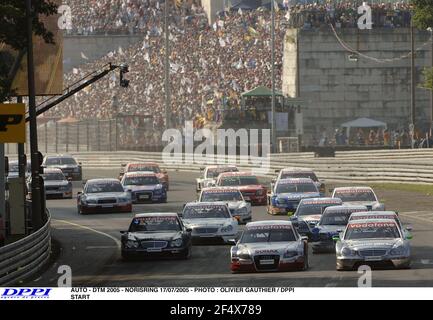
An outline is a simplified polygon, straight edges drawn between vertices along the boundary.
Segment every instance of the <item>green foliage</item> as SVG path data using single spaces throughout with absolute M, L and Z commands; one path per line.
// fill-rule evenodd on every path
M 414 24 L 417 28 L 421 30 L 425 30 L 429 28 L 433 28 L 433 1 L 431 0 L 412 0 L 412 4 L 414 5 L 414 14 L 413 18 L 414 20 Z
M 18 51 L 26 50 L 27 39 L 26 0 L 1 0 L 0 7 L 0 50 L 3 43 Z M 53 34 L 45 28 L 44 24 L 40 20 L 40 15 L 45 16 L 49 16 L 57 13 L 57 5 L 49 0 L 41 0 L 37 1 L 33 1 L 34 9 L 32 16 L 34 34 L 43 38 L 48 43 L 53 43 Z M 8 73 L 11 66 L 11 57 L 4 52 L 0 52 L 0 102 L 10 99 L 13 94 L 10 89 L 11 80 Z
M 433 69 L 431 68 L 426 68 L 423 72 L 424 77 L 425 79 L 423 85 L 424 88 L 428 89 L 433 90 Z

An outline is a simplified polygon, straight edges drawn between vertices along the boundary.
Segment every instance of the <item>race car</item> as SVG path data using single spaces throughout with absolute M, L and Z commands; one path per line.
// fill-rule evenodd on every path
M 9 163 L 9 170 L 7 178 L 15 178 L 19 176 L 19 164 L 18 160 L 10 160 Z M 27 178 L 31 176 L 31 165 L 30 161 L 27 161 L 25 169 L 25 178 Z
M 184 259 L 188 259 L 191 255 L 191 230 L 186 228 L 176 213 L 142 213 L 135 215 L 129 227 L 128 231 L 121 231 L 121 254 L 123 259 L 126 260 L 136 257 L 178 257 Z
M 345 205 L 362 205 L 366 206 L 368 211 L 374 210 L 377 211 L 384 211 L 386 206 L 382 203 L 380 203 L 377 197 L 372 188 L 368 187 L 340 187 L 334 189 L 332 197 L 341 199 Z
M 281 179 L 296 178 L 309 178 L 314 181 L 314 182 L 318 189 L 321 195 L 321 197 L 325 196 L 326 192 L 326 186 L 324 182 L 319 180 L 315 173 L 312 169 L 308 168 L 292 167 L 288 167 L 280 170 L 276 170 L 277 173 L 278 171 L 278 175 L 276 179 L 273 179 L 273 183 Z
M 78 213 L 82 214 L 104 212 L 132 212 L 132 203 L 130 193 L 124 191 L 123 187 L 119 180 L 115 179 L 93 179 L 87 181 L 82 192 L 78 192 L 77 199 L 77 205 Z
M 204 188 L 214 186 L 218 177 L 221 173 L 228 172 L 235 172 L 239 171 L 237 167 L 233 165 L 211 165 L 213 166 L 209 166 L 202 168 L 201 169 L 202 173 L 201 177 L 196 179 L 196 191 L 199 192 Z
M 257 176 L 251 174 L 247 172 L 227 172 L 219 174 L 216 185 L 223 187 L 238 187 L 243 196 L 246 201 L 251 202 L 252 205 L 266 205 L 266 197 L 267 191 L 266 187 L 260 184 L 259 183 Z
M 237 244 L 231 248 L 231 272 L 257 272 L 280 271 L 286 271 L 294 269 L 306 270 L 309 266 L 307 238 L 299 235 L 290 221 L 272 220 L 274 221 L 263 221 L 251 222 L 247 224 Z
M 164 185 L 166 191 L 169 191 L 169 178 L 168 174 L 166 170 L 161 170 L 161 169 L 157 163 L 153 162 L 144 162 L 142 163 L 133 163 L 123 164 L 121 165 L 121 169 L 119 175 L 119 180 L 122 180 L 124 174 L 130 172 L 151 172 L 155 173 L 161 184 Z
M 406 269 L 411 267 L 411 252 L 410 243 L 411 237 L 405 239 L 396 222 L 389 219 L 369 219 L 365 220 L 354 220 L 349 222 L 341 237 L 338 235 L 333 236 L 336 243 L 336 269 L 340 271 L 348 269 L 350 270 L 357 268 L 361 265 L 368 265 L 372 267 L 390 267 Z
M 312 233 L 311 237 L 312 241 L 312 249 L 313 253 L 327 253 L 334 252 L 335 248 L 335 243 L 333 240 L 333 236 L 346 227 L 346 226 L 352 213 L 367 211 L 365 206 L 343 206 L 334 206 L 326 208 L 319 222 L 316 227 L 312 229 Z
M 292 215 L 296 211 L 300 201 L 307 198 L 316 198 L 321 196 L 316 186 L 312 180 L 308 178 L 298 178 L 296 179 L 282 179 L 278 180 L 271 191 L 267 196 L 267 213 L 272 215 L 281 214 L 288 214 Z
M 341 205 L 342 203 L 341 199 L 335 198 L 310 198 L 306 199 L 302 199 L 299 204 L 295 213 L 292 217 L 289 218 L 293 225 L 302 236 L 308 236 L 310 240 L 312 235 L 311 231 L 317 224 L 319 222 L 324 211 L 327 207 Z
M 44 181 L 44 186 L 45 194 L 46 198 L 65 198 L 72 199 L 73 187 L 71 182 L 67 180 L 63 173 L 61 169 L 53 168 L 49 169 L 45 169 L 42 176 Z M 30 184 L 31 187 L 31 181 Z
M 125 191 L 130 193 L 132 202 L 135 203 L 156 202 L 163 203 L 167 202 L 167 192 L 164 185 L 161 184 L 157 176 L 154 172 L 126 172 L 122 178 L 121 183 Z
M 241 223 L 245 223 L 252 220 L 252 213 L 251 204 L 245 201 L 243 197 L 241 192 L 235 187 L 214 187 L 210 188 L 203 188 L 199 197 L 199 202 L 226 202 L 232 215 L 235 218 Z
M 186 204 L 181 214 L 182 220 L 184 224 L 187 228 L 192 229 L 192 236 L 193 240 L 221 240 L 227 243 L 233 241 L 237 236 L 238 228 L 238 224 L 237 220 L 233 218 L 226 203 L 220 202 L 192 202 Z
M 44 161 L 43 159 L 42 167 L 47 168 L 60 168 L 65 176 L 69 179 L 81 181 L 82 179 L 82 167 L 81 162 L 77 162 L 72 156 L 68 155 L 58 155 L 54 156 L 45 156 Z
M 402 232 L 404 237 L 411 237 L 412 226 L 403 226 L 403 225 L 397 213 L 393 211 L 367 211 L 365 212 L 358 212 L 354 213 L 350 216 L 349 221 L 357 220 L 378 219 L 390 219 L 395 221 L 399 227 Z

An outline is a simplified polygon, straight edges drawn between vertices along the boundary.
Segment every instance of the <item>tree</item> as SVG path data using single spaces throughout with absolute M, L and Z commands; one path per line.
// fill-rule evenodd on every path
M 433 29 L 433 0 L 412 0 L 414 7 L 414 13 L 413 18 L 414 24 L 418 29 L 422 30 L 426 30 L 430 28 Z M 433 68 L 426 68 L 424 71 L 425 80 L 422 86 L 428 89 L 433 90 Z
M 9 72 L 14 59 L 13 55 L 8 52 L 1 49 L 6 45 L 19 52 L 25 51 L 27 46 L 27 35 L 26 4 L 26 0 L 2 0 L 0 4 L 0 102 L 10 99 L 13 94 L 10 87 L 11 83 Z M 57 13 L 57 5 L 50 0 L 32 0 L 34 10 L 32 16 L 34 34 L 44 39 L 46 43 L 54 43 L 54 35 L 50 31 L 46 29 L 40 18 L 42 16 L 49 16 Z

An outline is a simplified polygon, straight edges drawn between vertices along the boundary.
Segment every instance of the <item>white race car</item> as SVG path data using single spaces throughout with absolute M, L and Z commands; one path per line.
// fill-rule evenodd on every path
M 236 245 L 231 248 L 231 272 L 255 272 L 278 271 L 285 271 L 293 269 L 307 270 L 309 265 L 307 237 L 300 236 L 290 221 L 274 220 L 272 221 L 260 221 L 248 223 L 245 228 L 240 239 Z
M 379 202 L 378 198 L 371 187 L 363 187 L 359 186 L 357 187 L 340 187 L 333 190 L 332 198 L 340 198 L 343 202 L 344 205 L 361 205 L 366 206 L 368 211 L 385 211 L 385 205 Z
M 237 167 L 233 165 L 211 165 L 213 166 L 209 166 L 202 168 L 201 169 L 202 173 L 201 177 L 196 179 L 196 191 L 199 192 L 204 188 L 214 186 L 219 175 L 220 174 L 224 172 L 237 172 L 239 171 Z
M 210 188 L 203 188 L 199 198 L 199 202 L 226 202 L 232 215 L 235 218 L 241 223 L 245 223 L 252 220 L 252 213 L 251 204 L 245 201 L 241 193 L 238 188 L 234 187 L 214 187 Z
M 181 214 L 182 220 L 186 228 L 192 230 L 192 236 L 193 240 L 204 239 L 222 240 L 227 243 L 235 240 L 238 232 L 238 221 L 232 216 L 226 203 L 220 202 L 192 202 L 186 204 Z

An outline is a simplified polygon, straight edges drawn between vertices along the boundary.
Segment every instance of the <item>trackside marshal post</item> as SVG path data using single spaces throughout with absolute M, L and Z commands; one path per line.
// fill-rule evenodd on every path
M 6 236 L 5 227 L 6 218 L 5 205 L 5 154 L 4 143 L 25 143 L 25 104 L 0 104 L 0 247 L 4 241 Z

